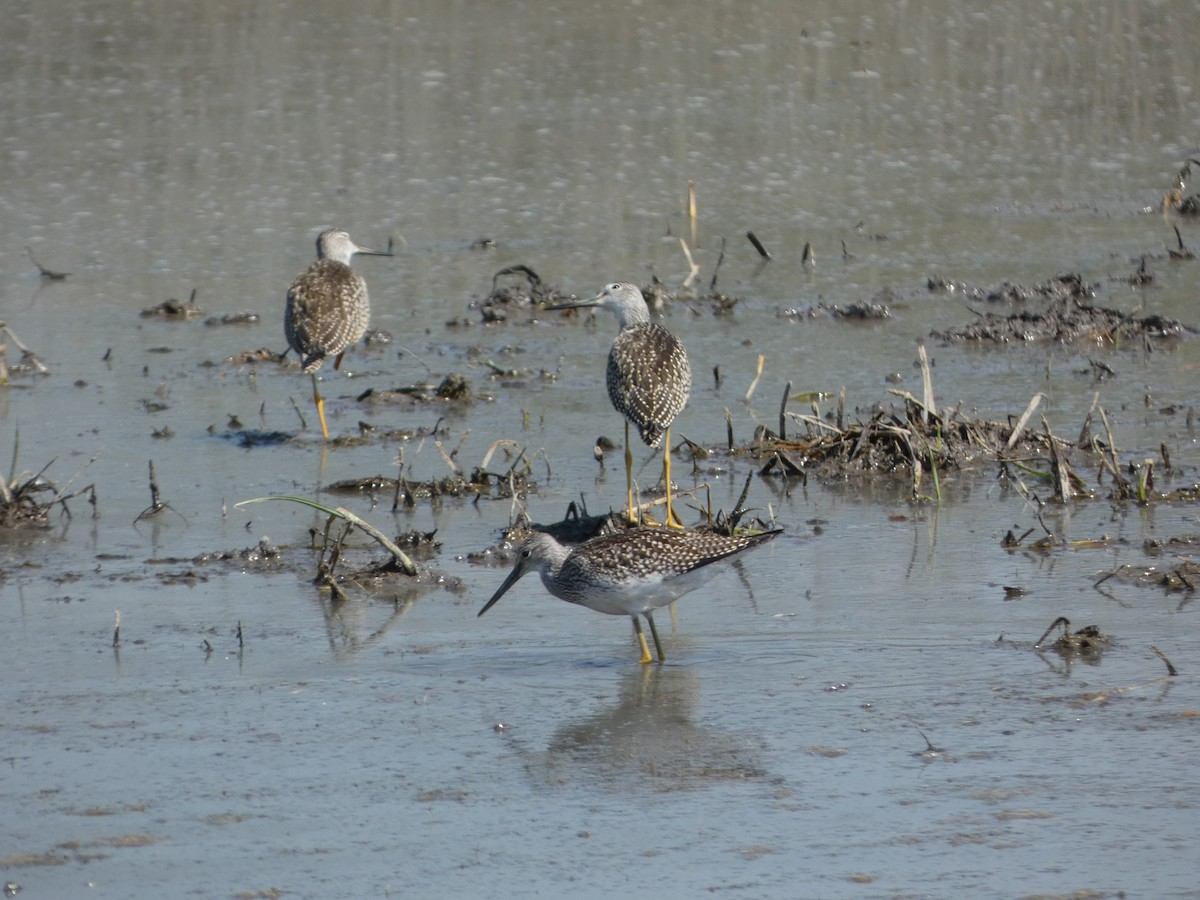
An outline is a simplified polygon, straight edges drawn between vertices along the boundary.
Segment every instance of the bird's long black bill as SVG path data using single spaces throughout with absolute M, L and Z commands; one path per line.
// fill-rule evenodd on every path
M 592 298 L 556 304 L 544 307 L 545 311 L 554 311 L 598 306 L 601 295 Z
M 482 617 L 491 607 L 497 603 L 500 599 L 520 578 L 525 573 L 520 566 L 516 566 L 509 574 L 500 587 L 491 598 L 478 613 L 476 617 Z

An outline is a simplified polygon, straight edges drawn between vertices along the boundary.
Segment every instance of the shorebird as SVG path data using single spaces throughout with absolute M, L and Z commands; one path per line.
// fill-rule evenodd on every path
M 392 251 L 379 251 L 356 245 L 345 230 L 333 228 L 321 232 L 316 241 L 318 258 L 295 280 L 288 291 L 284 325 L 289 346 L 300 354 L 303 370 L 312 375 L 313 393 L 324 439 L 330 438 L 324 413 L 324 402 L 319 391 L 316 373 L 326 357 L 334 356 L 334 370 L 339 369 L 344 351 L 364 337 L 368 325 L 370 313 L 367 287 L 364 279 L 349 266 L 354 254 L 390 256 Z
M 557 598 L 610 615 L 629 615 L 640 643 L 642 665 L 653 661 L 638 616 L 644 616 L 650 627 L 660 664 L 666 658 L 651 613 L 712 579 L 716 562 L 729 561 L 779 535 L 781 529 L 731 536 L 712 531 L 637 527 L 596 537 L 572 548 L 541 532 L 532 532 L 521 544 L 515 565 L 498 590 L 477 614 L 482 617 L 525 573 L 538 572 L 546 589 Z
M 594 298 L 549 306 L 548 310 L 588 307 L 607 309 L 616 315 L 620 329 L 608 355 L 606 381 L 610 402 L 625 419 L 625 456 L 628 510 L 631 522 L 637 520 L 632 489 L 632 458 L 629 435 L 630 423 L 636 427 L 643 442 L 654 449 L 665 439 L 663 457 L 667 524 L 678 524 L 671 505 L 670 425 L 687 402 L 691 387 L 691 371 L 684 345 L 674 334 L 650 319 L 649 309 L 639 288 L 634 284 L 617 282 L 608 285 Z

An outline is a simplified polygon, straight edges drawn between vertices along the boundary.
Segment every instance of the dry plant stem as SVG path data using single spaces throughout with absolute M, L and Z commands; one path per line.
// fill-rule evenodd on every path
M 239 649 L 244 649 L 244 635 L 241 621 L 239 620 L 237 624 L 236 636 L 237 638 Z
M 378 542 L 395 558 L 401 569 L 407 575 L 412 576 L 416 574 L 416 569 L 410 558 L 396 545 L 389 538 L 368 522 L 343 507 L 336 508 L 337 514 L 362 530 Z
M 1070 468 L 1068 463 L 1063 459 L 1044 414 L 1041 418 L 1044 431 L 1047 439 L 1050 456 L 1052 476 L 1054 480 L 1056 493 L 1064 503 L 1074 498 L 1070 480 Z
M 454 474 L 459 477 L 462 477 L 462 471 L 449 453 L 447 453 L 441 441 L 435 441 L 435 446 L 443 460 Z
M 344 507 L 332 508 L 311 500 L 299 497 L 264 497 L 241 501 L 233 506 L 236 508 L 269 500 L 283 500 L 309 506 L 330 515 L 339 517 L 358 527 L 374 539 L 392 555 L 403 572 L 411 576 L 416 574 L 415 566 L 406 554 L 379 530 Z M 325 540 L 327 546 L 329 527 L 327 523 Z
M 727 437 L 727 450 L 732 453 L 734 449 L 734 437 L 731 411 L 725 407 L 724 412 L 726 425 Z
M 695 185 L 694 180 L 689 180 L 688 185 L 688 211 L 690 226 L 691 239 L 693 244 L 696 244 L 697 228 L 697 207 Z
M 936 410 L 933 392 L 931 373 L 926 349 L 923 342 L 918 345 L 918 356 L 922 374 L 923 394 L 923 408 L 922 416 L 923 424 L 928 425 L 930 415 L 936 415 Z
M 1118 453 L 1106 412 L 1103 407 L 1098 407 L 1102 422 L 1105 428 L 1110 457 L 1100 457 L 1113 478 L 1118 497 L 1124 499 L 1132 496 L 1127 481 L 1121 474 Z
M 686 279 L 682 282 L 681 287 L 688 288 L 693 280 L 699 275 L 700 268 L 695 262 L 687 243 L 680 237 L 679 242 L 687 260 L 690 270 L 689 274 Z
M 119 609 L 115 611 L 115 623 L 112 641 L 112 646 L 115 648 L 120 646 L 120 625 L 121 615 Z
M 480 465 L 480 469 L 484 471 L 488 470 L 490 462 L 497 449 L 504 447 L 511 447 L 520 450 L 520 445 L 517 441 L 510 439 L 500 439 L 493 442 L 486 453 Z
M 749 403 L 752 396 L 762 375 L 765 362 L 765 355 L 759 354 L 757 360 L 757 367 L 756 374 L 744 398 L 744 403 Z
M 1028 421 L 1041 402 L 1045 397 L 1044 393 L 1039 392 L 1032 397 L 1024 412 L 1018 420 L 1011 433 L 1005 447 L 1005 452 L 1010 451 L 1017 443 Z

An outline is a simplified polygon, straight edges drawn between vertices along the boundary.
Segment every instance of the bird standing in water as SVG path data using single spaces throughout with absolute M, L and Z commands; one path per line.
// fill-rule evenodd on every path
M 521 544 L 514 568 L 477 616 L 483 616 L 525 573 L 538 572 L 547 591 L 558 598 L 605 614 L 630 616 L 640 644 L 642 664 L 653 662 L 637 616 L 644 616 L 649 624 L 660 664 L 665 657 L 651 613 L 712 579 L 714 564 L 729 561 L 777 536 L 782 530 L 730 535 L 708 530 L 684 530 L 638 527 L 599 536 L 572 548 L 563 545 L 546 533 L 533 531 Z
M 668 524 L 679 524 L 671 506 L 670 425 L 689 399 L 691 384 L 691 372 L 685 348 L 677 337 L 661 325 L 651 322 L 648 305 L 636 284 L 610 283 L 595 298 L 549 306 L 548 310 L 588 307 L 607 309 L 616 315 L 620 329 L 608 356 L 606 381 L 610 402 L 625 419 L 625 453 L 628 511 L 631 521 L 637 521 L 633 496 L 629 424 L 635 425 L 644 443 L 653 448 L 665 439 L 663 459 L 666 494 L 666 519 Z
M 367 285 L 364 279 L 349 266 L 354 254 L 390 256 L 392 252 L 369 249 L 356 245 L 345 230 L 333 228 L 321 232 L 316 241 L 318 259 L 295 280 L 288 291 L 285 313 L 285 330 L 289 346 L 300 354 L 303 370 L 312 375 L 313 393 L 324 439 L 330 438 L 324 413 L 324 402 L 319 391 L 316 373 L 327 356 L 334 356 L 334 370 L 339 369 L 344 351 L 364 337 L 369 323 L 370 313 Z

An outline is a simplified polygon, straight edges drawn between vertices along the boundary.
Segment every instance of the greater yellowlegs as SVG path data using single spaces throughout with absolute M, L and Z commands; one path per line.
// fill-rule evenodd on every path
M 389 256 L 392 252 L 368 249 L 355 244 L 344 230 L 333 228 L 321 232 L 316 241 L 318 258 L 292 284 L 288 292 L 285 313 L 285 331 L 289 345 L 300 355 L 303 370 L 312 376 L 314 398 L 324 438 L 329 439 L 323 400 L 319 392 L 316 372 L 327 357 L 334 356 L 334 370 L 339 369 L 344 351 L 363 338 L 368 326 L 370 313 L 367 287 L 364 279 L 349 266 L 354 254 Z
M 638 527 L 596 537 L 571 549 L 547 534 L 535 531 L 522 542 L 514 568 L 477 615 L 482 616 L 526 573 L 538 571 L 546 588 L 553 596 L 609 615 L 630 615 L 641 647 L 641 664 L 653 661 L 637 616 L 644 616 L 649 624 L 660 663 L 665 657 L 651 613 L 712 579 L 714 563 L 729 560 L 775 537 L 781 530 L 731 536 L 711 531 Z
M 691 372 L 685 348 L 677 337 L 661 325 L 651 322 L 648 306 L 637 285 L 617 282 L 609 284 L 594 298 L 549 306 L 549 310 L 588 307 L 607 309 L 616 315 L 620 329 L 608 356 L 606 381 L 610 402 L 625 419 L 625 459 L 627 479 L 628 510 L 631 521 L 636 521 L 632 484 L 632 458 L 629 436 L 629 424 L 636 426 L 644 443 L 655 449 L 665 437 L 663 458 L 667 523 L 674 524 L 677 520 L 671 507 L 670 425 L 689 399 L 691 384 Z

